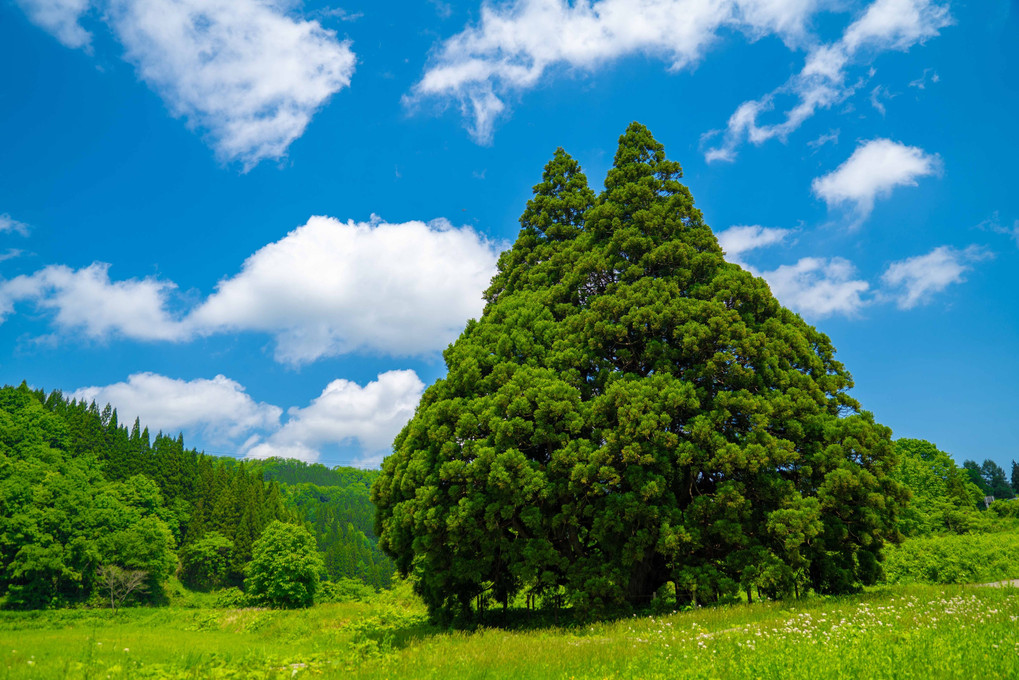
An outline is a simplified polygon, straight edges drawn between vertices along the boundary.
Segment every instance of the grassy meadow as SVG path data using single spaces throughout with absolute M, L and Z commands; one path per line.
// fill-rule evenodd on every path
M 404 592 L 384 593 L 370 603 L 322 604 L 307 610 L 132 608 L 113 615 L 107 610 L 68 610 L 0 613 L 0 678 L 144 679 L 149 678 L 681 678 L 925 678 L 1019 677 L 1019 591 L 1012 588 L 983 588 L 968 586 L 889 586 L 855 596 L 735 605 L 588 624 L 523 628 L 480 628 L 471 632 L 453 632 L 428 625 L 423 607 Z

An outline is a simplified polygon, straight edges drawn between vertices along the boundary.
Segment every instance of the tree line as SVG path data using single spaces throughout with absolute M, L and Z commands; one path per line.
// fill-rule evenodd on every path
M 132 587 L 134 600 L 156 603 L 164 600 L 163 586 L 174 574 L 194 590 L 244 585 L 255 543 L 272 522 L 303 525 L 310 530 L 325 561 L 321 576 L 332 579 L 357 578 L 376 588 L 390 584 L 393 566 L 379 553 L 374 536 L 363 531 L 373 523 L 368 491 L 372 476 L 353 471 L 322 476 L 320 466 L 278 461 L 244 461 L 207 455 L 185 445 L 182 436 L 153 435 L 136 419 L 130 427 L 120 424 L 115 408 L 66 399 L 59 391 L 32 390 L 24 385 L 0 387 L 0 597 L 8 608 L 32 608 L 61 606 L 110 596 L 130 573 L 143 573 L 144 579 Z M 306 477 L 321 482 L 344 482 L 343 486 L 282 483 L 272 478 L 286 469 L 290 483 Z

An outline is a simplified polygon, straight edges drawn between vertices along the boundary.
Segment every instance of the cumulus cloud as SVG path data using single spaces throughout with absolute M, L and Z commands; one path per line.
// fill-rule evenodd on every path
M 133 374 L 125 382 L 75 389 L 68 397 L 104 405 L 108 403 L 117 409 L 121 424 L 129 424 L 136 417 L 153 432 L 175 433 L 183 431 L 188 438 L 200 437 L 204 443 L 256 458 L 283 457 L 314 461 L 341 446 L 358 458 L 361 465 L 377 464 L 389 449 L 395 437 L 413 415 L 425 387 L 413 370 L 393 370 L 379 374 L 376 379 L 363 386 L 344 379 L 333 380 L 308 406 L 288 408 L 285 422 L 281 422 L 283 408 L 253 399 L 241 384 L 222 375 L 209 379 L 180 380 L 149 372 Z
M 177 286 L 171 281 L 151 278 L 111 281 L 108 264 L 96 263 L 78 270 L 57 264 L 0 283 L 0 323 L 21 303 L 29 303 L 51 315 L 56 329 L 95 339 L 118 337 L 152 341 L 187 341 L 199 336 L 241 331 L 265 332 L 276 338 L 276 357 L 284 363 L 297 364 L 356 351 L 397 356 L 423 355 L 443 349 L 460 333 L 468 319 L 479 316 L 483 308 L 482 293 L 493 275 L 500 248 L 469 227 L 455 228 L 445 221 L 388 224 L 376 218 L 367 223 L 343 222 L 327 217 L 313 217 L 305 224 L 250 256 L 236 275 L 223 279 L 212 294 L 188 312 L 173 312 Z
M 494 273 L 499 249 L 469 227 L 453 228 L 447 222 L 390 224 L 378 220 L 368 223 L 343 222 L 327 217 L 313 217 L 304 225 L 249 257 L 238 274 L 219 283 L 216 291 L 187 320 L 197 332 L 212 333 L 233 330 L 263 331 L 276 337 L 276 358 L 294 364 L 359 350 L 396 355 L 415 355 L 442 349 L 457 336 L 468 319 L 479 315 L 484 307 L 481 295 Z
M 705 154 L 708 161 L 732 161 L 739 146 L 746 141 L 759 145 L 773 138 L 784 140 L 818 111 L 830 108 L 844 101 L 856 91 L 856 83 L 848 81 L 848 69 L 852 65 L 870 60 L 878 53 L 891 50 L 903 51 L 938 35 L 941 29 L 952 24 L 947 5 L 933 0 L 875 0 L 860 17 L 847 27 L 840 40 L 833 43 L 814 46 L 808 52 L 803 69 L 778 88 L 758 99 L 742 103 L 731 116 L 724 131 L 712 131 L 704 136 L 705 143 L 722 133 L 722 140 L 719 145 L 708 149 Z M 760 123 L 761 116 L 774 110 L 776 99 L 790 95 L 796 103 L 784 113 L 784 119 L 774 123 Z
M 179 380 L 148 372 L 130 375 L 126 382 L 80 388 L 69 394 L 71 398 L 104 405 L 109 403 L 117 409 L 121 424 L 132 422 L 136 416 L 151 430 L 175 433 L 180 431 L 199 432 L 211 443 L 226 444 L 255 430 L 277 430 L 282 412 L 279 407 L 254 400 L 240 384 L 222 375 L 217 375 L 213 379 Z
M 745 256 L 753 251 L 786 242 L 793 230 L 748 225 L 731 227 L 717 234 L 718 240 L 728 259 L 767 281 L 773 293 L 782 304 L 807 318 L 816 319 L 837 315 L 854 316 L 867 302 L 863 297 L 870 287 L 867 281 L 855 278 L 855 267 L 848 260 L 838 257 L 831 258 L 805 257 L 793 264 L 782 265 L 773 270 L 762 271 L 745 262 Z
M 91 4 L 90 0 L 15 0 L 32 22 L 52 35 L 65 46 L 71 48 L 89 48 L 92 35 L 80 25 L 80 19 L 90 8 Z
M 746 253 L 761 248 L 782 243 L 788 237 L 792 230 L 773 228 L 768 228 L 757 225 L 734 226 L 716 234 L 718 240 L 729 261 L 742 264 L 742 256 Z
M 405 100 L 411 106 L 429 98 L 451 99 L 458 102 L 472 136 L 481 143 L 490 141 L 495 121 L 505 109 L 508 96 L 533 87 L 553 66 L 587 69 L 630 54 L 644 54 L 665 60 L 671 70 L 679 70 L 700 60 L 724 29 L 743 31 L 751 40 L 774 33 L 793 45 L 806 41 L 805 25 L 823 3 L 818 0 L 631 0 L 516 0 L 500 5 L 488 2 L 482 4 L 480 21 L 442 43 L 435 52 L 427 70 Z
M 285 5 L 269 0 L 96 0 L 102 15 L 125 48 L 125 59 L 135 65 L 139 77 L 161 96 L 171 112 L 204 133 L 223 161 L 239 161 L 248 169 L 262 160 L 280 158 L 294 140 L 301 136 L 316 111 L 335 93 L 348 86 L 357 61 L 348 41 L 340 41 L 334 32 L 313 21 L 300 20 L 287 14 Z M 29 18 L 72 48 L 87 45 L 89 36 L 76 21 L 88 6 L 88 0 L 18 0 Z
M 361 464 L 377 464 L 390 448 L 395 437 L 413 415 L 425 387 L 413 370 L 395 370 L 379 374 L 376 379 L 363 387 L 351 381 L 340 379 L 332 381 L 306 408 L 289 408 L 287 424 L 266 439 L 256 443 L 248 449 L 247 455 L 254 458 L 285 457 L 309 461 L 316 461 L 325 447 L 356 445 L 362 457 Z
M 152 278 L 110 281 L 108 263 L 95 263 L 78 271 L 62 265 L 51 265 L 30 275 L 23 275 L 0 283 L 0 321 L 13 312 L 16 302 L 32 301 L 37 308 L 53 313 L 53 323 L 62 331 L 80 333 L 89 338 L 101 340 L 114 335 L 146 340 L 182 340 L 188 334 L 182 323 L 172 318 L 166 308 L 166 295 L 176 287 L 173 283 Z
M 854 278 L 856 273 L 853 264 L 844 258 L 836 257 L 828 259 L 824 258 L 808 257 L 799 260 L 796 264 L 784 265 L 761 274 L 769 284 L 773 292 L 782 304 L 810 319 L 816 319 L 837 315 L 854 316 L 866 303 L 862 296 L 870 287 L 867 281 Z
M 946 289 L 949 285 L 963 282 L 965 273 L 971 269 L 973 263 L 989 258 L 991 254 L 982 248 L 974 245 L 962 250 L 946 246 L 937 247 L 928 254 L 910 258 L 892 263 L 882 275 L 882 281 L 900 309 L 909 309 L 930 301 L 933 295 Z
M 912 147 L 886 139 L 875 139 L 861 144 L 848 159 L 834 171 L 813 181 L 812 186 L 813 192 L 831 207 L 848 203 L 854 207 L 859 220 L 865 219 L 872 211 L 875 199 L 889 195 L 894 188 L 900 186 L 916 186 L 916 178 L 940 173 L 941 161 L 936 155 L 927 154 L 923 149 Z
M 18 234 L 22 236 L 27 236 L 29 232 L 29 228 L 27 224 L 14 219 L 8 213 L 0 214 L 0 233 L 4 233 L 8 232 Z

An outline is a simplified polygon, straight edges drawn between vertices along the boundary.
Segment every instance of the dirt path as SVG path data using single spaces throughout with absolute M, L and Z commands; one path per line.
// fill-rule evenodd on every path
M 983 587 L 992 587 L 996 588 L 1009 587 L 1019 587 L 1019 579 L 1014 579 L 1012 580 L 1005 580 L 996 582 L 980 584 L 979 585 Z

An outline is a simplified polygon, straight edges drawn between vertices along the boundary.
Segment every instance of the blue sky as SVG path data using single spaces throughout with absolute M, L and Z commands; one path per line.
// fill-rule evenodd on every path
M 1019 334 L 1019 195 L 1013 154 L 1019 147 L 1019 13 L 1008 0 L 623 0 L 321 4 L 296 0 L 2 0 L 0 9 L 0 184 L 0 379 L 97 399 L 212 452 L 239 455 L 291 455 L 327 463 L 377 464 L 426 385 L 445 373 L 440 352 L 481 309 L 480 295 L 547 160 L 559 145 L 578 158 L 594 187 L 600 187 L 620 133 L 632 119 L 646 124 L 685 170 L 685 180 L 731 258 L 767 279 L 778 298 L 830 335 L 856 381 L 855 396 L 898 436 L 927 438 L 962 459 L 1018 460 Z

